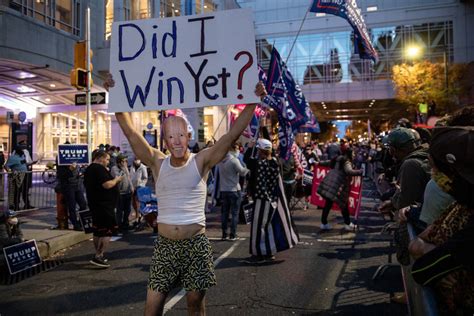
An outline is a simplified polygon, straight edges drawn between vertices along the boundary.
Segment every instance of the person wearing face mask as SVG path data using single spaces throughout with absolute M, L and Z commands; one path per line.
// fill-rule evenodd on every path
M 206 148 L 196 154 L 191 153 L 188 148 L 190 137 L 185 119 L 176 116 L 168 117 L 162 124 L 162 136 L 171 156 L 166 156 L 163 152 L 150 146 L 138 130 L 134 129 L 130 113 L 115 113 L 117 120 L 124 134 L 127 138 L 136 156 L 151 169 L 156 180 L 155 188 L 158 201 L 158 234 L 155 244 L 151 265 L 145 309 L 145 315 L 162 315 L 166 299 L 176 281 L 180 281 L 186 291 L 188 313 L 194 315 L 205 315 L 205 295 L 207 290 L 216 284 L 211 244 L 205 233 L 206 222 L 205 211 L 205 203 L 207 191 L 206 182 L 209 171 L 225 157 L 232 143 L 235 142 L 250 122 L 256 108 L 256 104 L 246 106 L 228 132 L 224 135 L 211 147 Z M 259 82 L 254 93 L 261 98 L 267 96 L 263 83 Z M 105 90 L 116 85 L 110 75 L 104 83 Z
M 90 263 L 103 268 L 108 268 L 110 265 L 104 255 L 105 250 L 107 249 L 112 235 L 117 233 L 118 228 L 115 215 L 115 210 L 119 197 L 119 188 L 118 186 L 123 179 L 123 176 L 118 176 L 114 178 L 108 169 L 110 160 L 110 156 L 106 151 L 95 150 L 92 155 L 93 162 L 87 168 L 84 174 L 84 183 L 86 190 L 86 194 L 89 207 L 92 213 L 93 231 L 93 240 L 95 248 L 95 255 L 90 261 Z
M 148 181 L 148 172 L 146 166 L 142 164 L 140 159 L 135 158 L 132 165 L 130 169 L 130 174 L 132 185 L 134 189 L 132 196 L 132 204 L 135 211 L 135 217 L 136 215 L 135 225 L 138 224 L 140 215 L 139 210 L 139 204 L 137 194 L 137 189 L 141 187 L 145 187 Z
M 239 155 L 239 147 L 237 143 L 233 143 L 229 151 L 226 156 L 218 165 L 220 177 L 220 183 L 219 181 L 222 204 L 221 212 L 222 212 L 221 222 L 222 228 L 222 240 L 227 240 L 228 235 L 227 232 L 229 213 L 231 213 L 230 240 L 233 241 L 239 239 L 236 233 L 240 207 L 242 201 L 241 188 L 239 181 L 239 176 L 245 176 L 249 171 L 247 168 L 243 167 L 237 156 Z

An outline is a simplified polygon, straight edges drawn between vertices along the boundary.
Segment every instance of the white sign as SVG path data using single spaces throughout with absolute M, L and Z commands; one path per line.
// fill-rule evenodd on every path
M 247 9 L 221 11 L 199 15 L 143 20 L 114 22 L 112 30 L 110 69 L 115 81 L 115 87 L 110 89 L 109 112 L 129 112 L 159 110 L 175 108 L 189 108 L 218 105 L 254 103 L 258 103 L 260 99 L 254 94 L 255 86 L 258 81 L 258 75 L 253 18 L 251 10 Z

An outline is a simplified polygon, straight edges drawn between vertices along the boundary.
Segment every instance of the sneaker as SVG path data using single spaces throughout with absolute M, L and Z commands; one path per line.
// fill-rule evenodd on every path
M 224 241 L 226 241 L 228 239 L 227 234 L 224 233 L 222 236 L 221 240 Z
M 320 227 L 321 230 L 331 230 L 332 228 L 330 224 L 321 224 Z
M 108 259 L 103 256 L 99 257 L 106 263 L 108 262 Z
M 265 263 L 265 259 L 264 256 L 260 256 L 252 255 L 251 257 L 243 261 L 243 262 L 253 264 L 258 264 Z
M 103 257 L 99 258 L 95 257 L 89 261 L 90 263 L 99 267 L 106 268 L 110 267 L 110 264 L 109 264 L 105 261 Z
M 351 223 L 347 225 L 348 224 L 344 225 L 344 230 L 349 231 L 353 231 L 357 228 L 357 224 L 356 226 L 355 224 L 351 222 Z
M 272 262 L 276 260 L 274 259 L 276 259 L 274 255 L 268 255 L 264 256 L 264 258 L 265 262 Z
M 239 237 L 237 235 L 233 236 L 235 235 L 231 235 L 229 239 L 230 241 L 234 241 L 239 240 Z

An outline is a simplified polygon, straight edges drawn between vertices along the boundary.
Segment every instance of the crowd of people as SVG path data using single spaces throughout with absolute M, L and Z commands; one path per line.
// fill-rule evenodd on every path
M 162 124 L 167 153 L 151 147 L 133 127 L 127 113 L 117 113 L 117 119 L 136 156 L 131 160 L 115 146 L 102 145 L 91 154 L 93 161 L 85 170 L 75 164 L 57 167 L 58 191 L 64 195 L 70 223 L 75 230 L 82 230 L 77 212 L 88 208 L 92 211 L 95 254 L 90 263 L 107 269 L 110 265 L 105 255 L 111 236 L 127 232 L 137 226 L 140 220 L 138 188 L 146 187 L 151 179 L 158 199 L 159 215 L 157 219 L 158 233 L 151 264 L 146 307 L 146 312 L 153 315 L 162 311 L 165 298 L 178 278 L 188 293 L 188 308 L 198 312 L 203 312 L 205 291 L 216 283 L 210 243 L 205 234 L 205 213 L 210 181 L 218 193 L 221 209 L 222 240 L 238 240 L 238 222 L 244 203 L 252 208 L 248 263 L 273 262 L 278 252 L 291 248 L 299 242 L 290 211 L 295 199 L 303 199 L 303 210 L 307 210 L 312 191 L 312 181 L 305 178 L 319 165 L 330 169 L 316 190 L 323 200 L 320 231 L 332 230 L 327 216 L 336 202 L 341 210 L 344 230 L 353 231 L 358 225 L 349 215 L 348 202 L 351 179 L 357 175 L 375 183 L 381 201 L 378 211 L 399 224 L 396 235 L 397 257 L 402 266 L 411 264 L 410 257 L 415 259 L 412 269 L 413 278 L 422 285 L 432 286 L 436 292 L 440 310 L 446 314 L 472 311 L 474 307 L 474 276 L 470 249 L 474 228 L 474 107 L 468 107 L 440 120 L 433 130 L 415 128 L 404 118 L 384 137 L 374 137 L 366 141 L 339 139 L 323 143 L 317 140 L 293 145 L 289 159 L 280 158 L 278 147 L 261 128 L 259 137 L 242 144 L 237 140 L 250 119 L 253 109 L 249 105 L 227 134 L 217 141 L 209 142 L 202 150 L 197 146 L 190 147 L 186 121 L 179 117 L 170 117 Z M 23 240 L 15 217 L 11 215 L 3 217 L 0 229 L 2 238 L 16 238 L 15 243 Z M 25 170 L 28 163 L 23 149 L 18 148 L 4 166 L 10 170 Z M 11 194 L 19 200 L 25 180 L 12 177 Z M 408 240 L 407 223 L 413 226 L 418 234 L 415 240 Z M 266 92 L 262 85 L 257 85 L 256 95 L 263 96 Z

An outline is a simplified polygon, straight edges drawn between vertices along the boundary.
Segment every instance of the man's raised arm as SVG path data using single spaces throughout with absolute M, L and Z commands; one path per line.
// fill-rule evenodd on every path
M 143 136 L 134 129 L 132 122 L 130 113 L 115 113 L 116 118 L 124 134 L 128 140 L 137 158 L 141 160 L 144 164 L 150 167 L 154 165 L 157 159 L 166 157 L 161 151 L 150 146 L 146 141 Z M 105 81 L 103 86 L 108 92 L 110 87 L 112 87 L 116 84 L 110 74 Z
M 253 115 L 256 107 L 256 104 L 246 106 L 232 126 L 228 133 L 227 133 L 218 140 L 215 145 L 210 148 L 205 150 L 199 154 L 203 156 L 204 164 L 208 170 L 218 163 L 224 158 L 233 142 L 236 141 L 251 121 Z M 262 82 L 259 82 L 256 87 L 255 94 L 261 98 L 265 97 L 267 93 L 264 86 Z
M 165 158 L 165 155 L 160 151 L 150 146 L 141 134 L 136 131 L 133 127 L 131 118 L 130 113 L 115 113 L 116 118 L 124 134 L 128 140 L 137 158 L 141 160 L 144 164 L 151 167 L 155 164 L 156 160 L 161 158 Z

